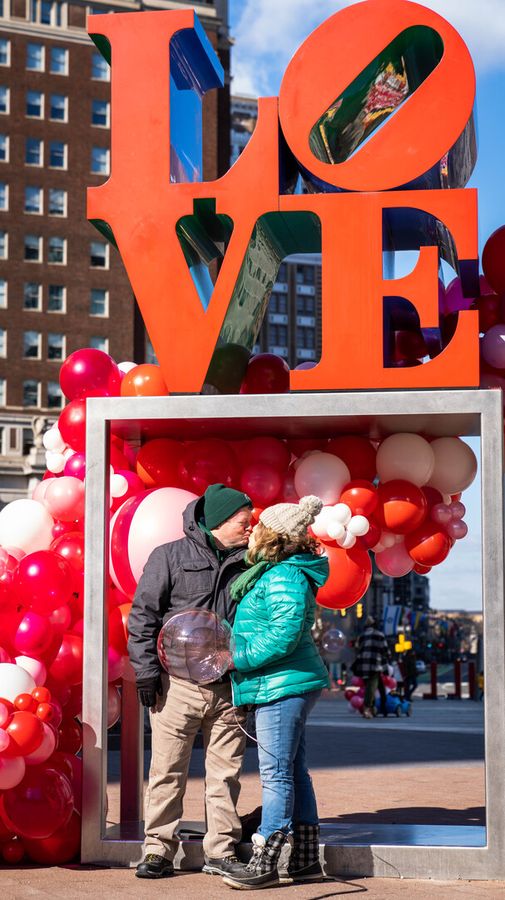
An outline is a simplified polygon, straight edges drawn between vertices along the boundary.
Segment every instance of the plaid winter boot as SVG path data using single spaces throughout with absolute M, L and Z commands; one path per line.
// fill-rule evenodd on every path
M 243 873 L 225 876 L 222 881 L 232 888 L 244 890 L 252 890 L 274 886 L 279 883 L 278 863 L 282 847 L 288 838 L 282 831 L 275 831 L 266 839 L 256 832 L 252 836 L 253 853 L 250 861 L 244 866 Z
M 317 881 L 325 877 L 319 859 L 319 846 L 320 830 L 319 825 L 300 824 L 294 825 L 293 838 L 294 842 L 287 870 L 287 875 L 281 874 L 280 882 L 288 882 Z

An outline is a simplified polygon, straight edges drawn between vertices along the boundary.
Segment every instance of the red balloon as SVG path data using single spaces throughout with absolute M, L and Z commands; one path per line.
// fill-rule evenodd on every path
M 14 585 L 19 597 L 24 598 L 33 611 L 42 615 L 50 613 L 55 609 L 68 602 L 72 594 L 72 569 L 69 563 L 58 554 L 49 550 L 42 550 L 27 555 L 20 562 L 14 577 Z
M 296 470 L 291 468 L 290 468 L 283 477 L 280 495 L 281 502 L 292 503 L 298 503 L 299 497 L 296 491 L 294 481 Z
M 394 349 L 394 360 L 397 362 L 418 360 L 428 355 L 428 350 L 423 336 L 420 330 L 415 331 L 409 330 L 399 330 L 394 333 L 395 342 Z
M 109 644 L 117 650 L 120 655 L 126 655 L 127 651 L 126 641 L 127 639 L 125 632 L 124 622 L 122 613 L 123 607 L 115 607 L 110 611 L 108 619 L 108 634 Z M 127 604 L 131 610 L 131 603 Z
M 376 509 L 378 502 L 378 497 L 376 488 L 371 482 L 363 479 L 357 479 L 344 486 L 339 502 L 347 505 L 351 510 L 353 515 L 362 515 L 368 518 Z
M 57 554 L 67 561 L 75 573 L 82 577 L 84 570 L 84 537 L 82 532 L 73 531 L 62 535 L 53 541 L 49 549 Z
M 86 400 L 73 400 L 61 411 L 58 421 L 58 427 L 64 441 L 74 450 L 82 452 L 85 450 L 86 420 Z
M 20 840 L 21 839 L 15 836 L 13 838 L 4 843 L 0 846 L 0 852 L 5 862 L 9 864 L 16 865 L 23 859 L 25 852 L 24 842 Z
M 326 450 L 326 445 L 328 444 L 328 440 L 324 439 L 312 439 L 300 438 L 302 439 L 287 438 L 287 445 L 294 456 L 300 457 L 306 453 L 315 450 Z
M 476 298 L 472 304 L 472 309 L 477 309 L 479 314 L 479 333 L 484 334 L 492 327 L 498 324 L 502 321 L 501 314 L 501 306 L 500 297 L 496 294 L 491 294 Z
M 53 526 L 52 531 L 52 535 L 54 539 L 58 538 L 65 534 L 75 531 L 77 526 L 76 526 L 75 522 L 63 522 L 57 520 Z
M 277 393 L 287 393 L 290 389 L 290 370 L 288 365 L 281 357 L 268 353 L 254 355 L 249 361 L 244 380 L 241 387 L 241 393 L 248 394 Z
M 71 691 L 71 695 L 65 706 L 65 716 L 67 720 L 77 718 L 82 719 L 83 688 L 81 683 L 72 687 Z
M 37 686 L 31 693 L 32 698 L 38 703 L 47 703 L 51 702 L 51 693 L 46 687 L 42 686 Z
M 242 442 L 238 452 L 240 461 L 243 466 L 258 462 L 271 466 L 282 473 L 286 471 L 289 465 L 291 457 L 291 453 L 286 444 L 277 438 L 265 436 L 266 437 L 258 437 Z
M 251 497 L 254 506 L 264 508 L 274 502 L 278 497 L 281 491 L 283 484 L 283 480 L 281 474 L 273 467 L 263 463 L 258 462 L 250 464 L 243 469 L 240 481 L 240 489 Z
M 14 639 L 14 646 L 20 655 L 42 657 L 45 652 L 50 646 L 53 636 L 51 625 L 47 617 L 29 610 L 25 613 L 18 626 Z
M 368 439 L 361 436 L 349 435 L 351 436 L 340 436 L 329 441 L 328 445 L 324 448 L 326 452 L 332 453 L 337 456 L 346 464 L 349 469 L 352 480 L 359 479 L 364 479 L 372 483 L 376 475 L 376 451 Z
M 377 493 L 379 502 L 376 514 L 378 520 L 384 528 L 396 534 L 407 534 L 415 529 L 423 522 L 427 515 L 428 509 L 426 498 L 420 488 L 405 480 L 396 479 L 379 484 Z
M 6 729 L 16 748 L 17 754 L 24 756 L 28 755 L 36 750 L 41 744 L 44 734 L 42 723 L 32 712 L 22 711 L 16 711 L 13 715 Z
M 182 443 L 168 438 L 159 438 L 150 440 L 143 444 L 138 453 L 136 463 L 136 471 L 142 482 L 147 488 L 170 486 L 177 487 L 180 483 L 180 477 L 178 471 L 184 450 Z
M 31 713 L 35 713 L 37 708 L 37 701 L 33 698 L 32 694 L 22 693 L 15 698 L 14 703 L 15 708 L 19 711 L 23 711 Z
M 76 634 L 64 633 L 59 651 L 49 670 L 49 674 L 56 680 L 71 686 L 82 683 L 83 645 L 82 637 Z
M 201 495 L 211 483 L 222 483 L 229 487 L 235 487 L 238 482 L 238 467 L 234 453 L 224 440 L 214 438 L 210 438 L 196 441 L 186 447 L 178 469 L 180 487 Z
M 57 750 L 50 758 L 49 763 L 54 767 L 60 770 L 69 780 L 71 784 L 74 796 L 74 801 L 75 809 L 80 813 L 82 804 L 82 759 L 74 754 Z
M 433 506 L 443 502 L 443 497 L 441 493 L 436 489 L 432 487 L 427 486 L 423 486 L 421 490 L 424 495 L 427 502 L 428 512 L 430 511 Z
M 48 837 L 39 839 L 24 839 L 24 847 L 29 858 L 34 862 L 49 865 L 61 865 L 79 858 L 81 835 L 81 818 L 78 812 L 74 810 L 68 822 Z
M 424 566 L 432 566 L 441 563 L 447 556 L 452 546 L 451 541 L 446 532 L 442 530 L 440 526 L 430 520 L 425 520 L 421 526 L 411 533 L 406 535 L 405 540 L 405 546 L 409 554 L 415 562 Z
M 11 701 L 4 698 L 0 698 L 0 728 L 5 728 L 12 716 L 15 711 L 15 706 Z
M 59 737 L 58 744 L 58 750 L 71 754 L 75 754 L 79 752 L 82 746 L 82 726 L 77 722 L 75 718 L 64 718 L 60 725 L 58 732 Z
M 1 799 L 3 817 L 7 826 L 12 828 L 16 834 L 29 838 L 46 838 L 67 824 L 73 812 L 73 796 L 70 781 L 58 770 L 47 763 L 37 766 L 27 767 L 26 773 L 22 781 L 15 787 L 5 792 Z
M 367 551 L 356 544 L 351 550 L 325 545 L 325 552 L 328 557 L 330 566 L 330 575 L 324 586 L 317 593 L 317 603 L 325 608 L 336 609 L 345 609 L 359 601 L 369 587 L 372 573 L 372 565 L 370 557 Z
M 421 575 L 426 575 L 432 570 L 432 566 L 427 566 L 419 564 L 416 563 L 414 566 L 413 571 Z
M 373 548 L 379 541 L 382 530 L 381 526 L 372 518 L 368 520 L 370 525 L 369 532 L 357 539 L 366 550 Z
M 505 268 L 504 264 L 505 254 L 505 226 L 501 226 L 490 236 L 485 245 L 482 256 L 482 266 L 484 275 L 492 289 L 497 293 L 500 294 L 505 292 Z
M 61 634 L 70 629 L 72 621 L 72 612 L 71 608 L 68 604 L 64 604 L 51 612 L 48 618 L 53 631 L 53 635 L 57 633 Z
M 120 392 L 121 380 L 121 374 L 114 360 L 107 354 L 100 350 L 92 348 L 86 348 L 74 352 L 64 361 L 60 369 L 60 384 L 63 394 L 70 400 L 92 397 L 118 396 Z

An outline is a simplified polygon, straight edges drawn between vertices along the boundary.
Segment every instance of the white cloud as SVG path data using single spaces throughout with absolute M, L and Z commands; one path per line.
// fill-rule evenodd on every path
M 351 4 L 351 0 L 274 0 L 231 0 L 237 20 L 234 35 L 236 41 L 231 62 L 234 76 L 233 91 L 265 96 L 278 93 L 281 77 L 291 56 L 312 30 L 330 15 Z M 505 3 L 501 0 L 424 0 L 423 4 L 441 14 L 455 26 L 467 43 L 472 55 L 478 71 L 505 70 Z

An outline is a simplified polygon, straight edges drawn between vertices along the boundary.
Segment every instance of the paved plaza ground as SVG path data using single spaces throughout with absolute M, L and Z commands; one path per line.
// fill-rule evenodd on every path
M 308 751 L 322 819 L 339 825 L 378 824 L 431 825 L 485 825 L 483 705 L 469 701 L 416 701 L 412 718 L 367 721 L 350 713 L 342 698 L 328 697 L 317 703 L 308 728 Z M 1 900 L 23 900 L 27 898 L 86 898 L 102 894 L 109 900 L 168 897 L 172 900 L 216 900 L 233 895 L 218 879 L 198 873 L 178 873 L 172 880 L 140 882 L 129 870 L 92 867 L 32 868 L 0 870 Z M 456 900 L 460 898 L 505 898 L 505 882 L 443 882 L 366 878 L 353 878 L 303 886 L 289 886 L 252 893 L 263 898 L 290 896 L 302 900 L 320 900 L 361 895 L 368 900 L 384 900 L 428 898 L 435 892 L 437 900 Z M 184 816 L 189 820 L 203 820 L 202 784 L 203 754 L 198 748 L 193 755 Z M 248 813 L 261 802 L 254 747 L 247 750 L 239 812 Z M 117 752 L 110 754 L 109 818 L 112 823 L 118 819 Z

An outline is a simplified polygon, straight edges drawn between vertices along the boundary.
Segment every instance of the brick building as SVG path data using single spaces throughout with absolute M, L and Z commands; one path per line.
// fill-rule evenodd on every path
M 58 383 L 59 364 L 73 350 L 90 345 L 107 351 L 117 360 L 143 361 L 149 357 L 149 343 L 119 255 L 86 220 L 86 188 L 105 181 L 109 173 L 110 121 L 110 69 L 86 33 L 86 14 L 167 9 L 193 6 L 179 0 L 133 0 L 93 1 L 93 5 L 71 0 L 0 0 L 0 502 L 23 494 L 30 476 L 40 473 L 41 460 L 25 458 L 33 438 L 32 418 L 56 416 L 63 402 Z M 203 100 L 203 177 L 209 181 L 228 170 L 230 121 L 228 76 L 224 90 L 210 92 Z M 227 23 L 227 0 L 202 0 L 194 7 L 229 76 L 229 45 Z

